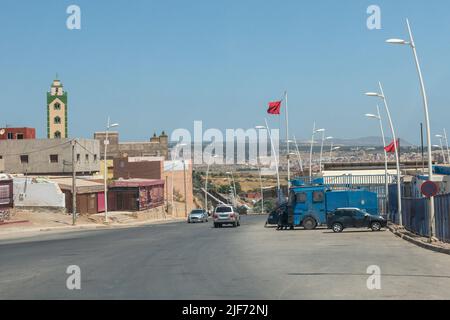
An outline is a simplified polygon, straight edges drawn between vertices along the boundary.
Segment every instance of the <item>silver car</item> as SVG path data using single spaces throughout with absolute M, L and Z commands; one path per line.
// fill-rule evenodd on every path
M 227 205 L 223 205 L 216 207 L 213 217 L 214 221 L 214 227 L 217 228 L 221 227 L 223 225 L 230 224 L 234 227 L 236 227 L 240 226 L 240 216 L 236 209 L 234 207 Z
M 202 222 L 200 223 L 208 222 L 208 214 L 205 210 L 201 209 L 196 209 L 192 210 L 188 217 L 187 223 L 193 223 Z

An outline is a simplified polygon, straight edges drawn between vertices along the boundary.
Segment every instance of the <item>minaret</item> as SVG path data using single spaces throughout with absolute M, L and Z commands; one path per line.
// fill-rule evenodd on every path
M 51 92 L 47 92 L 47 137 L 50 139 L 60 139 L 68 137 L 68 123 L 67 114 L 68 110 L 67 103 L 67 92 L 64 91 L 63 86 L 57 75 L 51 86 L 50 91 Z

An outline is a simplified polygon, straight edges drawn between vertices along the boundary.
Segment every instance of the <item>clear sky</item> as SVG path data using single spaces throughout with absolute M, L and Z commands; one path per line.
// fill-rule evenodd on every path
M 341 138 L 358 137 L 378 134 L 377 124 L 365 119 L 362 114 L 375 111 L 376 99 L 364 97 L 363 92 L 376 90 L 378 80 L 382 81 L 392 109 L 392 114 L 399 136 L 412 142 L 419 142 L 419 123 L 424 120 L 418 81 L 411 50 L 406 47 L 386 45 L 383 40 L 392 37 L 407 37 L 405 18 L 410 17 L 429 95 L 433 134 L 445 127 L 450 131 L 449 115 L 450 87 L 450 2 L 446 0 L 398 0 L 392 1 L 336 0 L 190 0 L 113 0 L 44 0 L 36 1 L 2 0 L 0 4 L 0 85 L 1 125 L 37 127 L 39 137 L 44 137 L 46 128 L 46 92 L 57 72 L 69 94 L 69 135 L 80 137 L 91 137 L 94 131 L 103 130 L 108 115 L 119 124 L 122 140 L 147 139 L 156 131 L 172 132 L 176 128 L 193 129 L 193 120 L 202 120 L 206 128 L 251 128 L 264 122 L 267 101 L 279 98 L 285 89 L 289 91 L 289 103 L 291 131 L 303 140 L 309 138 L 313 120 L 329 130 L 329 134 Z M 66 29 L 66 8 L 71 4 L 80 5 L 82 13 L 82 30 Z M 366 27 L 367 7 L 374 3 L 381 7 L 382 30 L 371 30 Z M 271 117 L 271 125 L 278 125 L 278 119 Z

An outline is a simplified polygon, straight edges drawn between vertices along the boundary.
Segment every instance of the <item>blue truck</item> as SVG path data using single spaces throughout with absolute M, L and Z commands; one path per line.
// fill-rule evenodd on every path
M 286 228 L 303 227 L 308 230 L 312 230 L 321 225 L 326 225 L 327 221 L 327 214 L 339 208 L 356 208 L 361 209 L 371 214 L 378 215 L 378 201 L 377 194 L 363 189 L 353 189 L 338 191 L 332 190 L 323 183 L 323 178 L 315 180 L 308 184 L 301 180 L 292 181 L 292 186 L 290 190 L 287 204 L 281 207 L 283 217 L 278 225 Z

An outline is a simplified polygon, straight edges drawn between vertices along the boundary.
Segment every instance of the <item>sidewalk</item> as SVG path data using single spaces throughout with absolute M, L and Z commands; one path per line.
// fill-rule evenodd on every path
M 450 244 L 448 243 L 442 242 L 435 238 L 431 243 L 428 237 L 424 237 L 413 233 L 398 225 L 392 223 L 388 223 L 388 228 L 393 234 L 405 240 L 423 248 L 434 251 L 450 255 Z
M 78 216 L 76 225 L 72 226 L 72 216 L 67 214 L 48 212 L 15 211 L 11 220 L 6 223 L 0 225 L 0 240 L 7 240 L 16 238 L 29 237 L 47 233 L 57 233 L 78 231 L 82 230 L 111 229 L 127 228 L 155 224 L 170 223 L 184 221 L 184 218 L 174 218 L 170 216 L 156 216 L 147 212 L 138 213 L 134 212 L 116 212 L 108 214 L 109 223 L 104 223 L 104 214 L 98 214 L 90 216 Z

